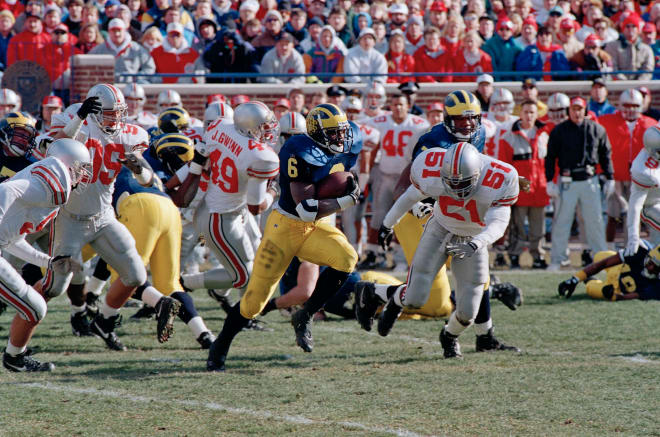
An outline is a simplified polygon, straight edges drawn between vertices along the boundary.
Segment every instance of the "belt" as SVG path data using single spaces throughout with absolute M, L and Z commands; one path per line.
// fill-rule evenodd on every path
M 514 154 L 512 158 L 513 160 L 514 161 L 529 160 L 532 158 L 532 154 L 530 153 L 523 153 L 521 154 Z
M 596 176 L 594 175 L 588 175 L 587 173 L 581 172 L 579 173 L 575 173 L 571 176 L 573 181 L 586 181 Z
M 103 212 L 100 212 L 95 214 L 83 215 L 79 215 L 68 212 L 70 211 L 63 210 L 64 213 L 71 218 L 78 221 L 92 221 L 102 217 Z

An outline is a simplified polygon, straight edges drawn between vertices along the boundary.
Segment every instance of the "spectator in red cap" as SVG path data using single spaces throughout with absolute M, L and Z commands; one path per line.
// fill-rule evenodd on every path
M 552 57 L 555 52 L 561 52 L 561 46 L 553 43 L 553 39 L 551 31 L 544 26 L 539 29 L 535 44 L 526 47 L 517 57 L 515 69 L 518 71 L 550 71 Z M 538 80 L 542 80 L 542 75 L 529 75 Z M 566 57 L 563 54 L 561 56 Z
M 444 118 L 444 104 L 438 101 L 430 104 L 427 109 L 426 113 L 426 117 L 431 127 L 443 122 Z
M 443 0 L 435 0 L 431 5 L 429 12 L 429 26 L 433 26 L 442 31 L 447 23 L 447 8 Z
M 505 17 L 498 21 L 496 29 L 496 34 L 485 43 L 482 49 L 491 56 L 494 71 L 502 71 L 507 72 L 514 71 L 516 57 L 521 53 L 523 49 L 521 45 L 513 39 L 513 35 L 514 25 L 512 21 Z M 498 78 L 500 80 L 516 80 L 516 76 L 509 76 L 505 75 Z
M 533 16 L 529 16 L 523 21 L 522 26 L 521 35 L 515 39 L 523 48 L 536 44 L 536 40 L 538 31 L 538 24 Z
M 579 71 L 592 71 L 607 72 L 612 71 L 612 58 L 605 50 L 600 49 L 600 39 L 596 34 L 592 34 L 585 38 L 583 49 L 579 51 L 569 59 L 572 69 Z M 601 75 L 597 74 L 594 75 L 580 77 L 584 80 L 590 80 Z
M 226 103 L 227 99 L 226 98 L 223 94 L 217 93 L 215 94 L 211 94 L 207 96 L 207 106 L 214 102 L 225 103 Z
M 64 107 L 63 101 L 60 97 L 53 95 L 49 95 L 44 97 L 41 103 L 40 110 L 40 115 L 36 125 L 37 130 L 41 133 L 45 133 L 50 129 L 52 116 L 63 111 Z
M 433 26 L 426 29 L 424 33 L 424 38 L 425 44 L 416 51 L 414 55 L 415 63 L 415 71 L 418 73 L 433 72 L 451 72 L 453 68 L 453 63 L 452 59 L 446 56 L 440 41 L 440 30 Z M 451 82 L 451 76 L 417 76 L 417 82 Z
M 13 17 L 17 17 L 25 10 L 25 6 L 24 2 L 19 1 L 15 0 L 11 3 L 6 0 L 0 0 L 0 10 L 6 10 L 11 13 Z
M 43 30 L 42 15 L 30 13 L 25 13 L 25 21 L 24 30 L 12 38 L 9 44 L 7 54 L 7 66 L 11 65 L 15 62 L 21 60 L 31 60 L 39 63 L 43 55 L 43 50 L 46 45 L 51 42 L 51 36 Z
M 196 50 L 192 49 L 184 37 L 184 30 L 183 25 L 177 22 L 172 22 L 167 25 L 167 35 L 162 45 L 154 49 L 151 54 L 155 64 L 157 73 L 193 73 L 197 70 L 202 68 L 201 64 L 196 63 L 200 55 Z M 186 83 L 197 82 L 199 79 L 192 77 L 162 77 L 162 83 Z
M 577 23 L 569 17 L 566 17 L 561 20 L 558 38 L 567 59 L 569 59 L 579 51 L 583 49 L 583 45 L 575 36 L 575 31 Z
M 482 41 L 477 31 L 469 31 L 463 38 L 462 43 L 462 47 L 454 58 L 453 71 L 460 72 L 489 73 L 493 71 L 491 56 L 481 49 Z M 476 80 L 476 76 L 457 76 L 452 77 L 454 82 L 472 82 Z
M 278 120 L 286 113 L 290 111 L 291 107 L 289 100 L 286 98 L 282 98 L 278 99 L 273 107 L 273 112 Z
M 612 41 L 605 46 L 605 50 L 612 56 L 613 68 L 616 71 L 620 70 L 625 71 L 652 71 L 655 65 L 655 61 L 651 47 L 643 43 L 639 37 L 642 23 L 641 18 L 635 14 L 630 14 L 623 22 L 622 26 L 623 28 L 622 34 L 617 41 Z M 652 79 L 652 73 L 628 74 L 621 73 L 616 76 L 618 79 L 639 80 L 648 80 Z
M 657 31 L 656 27 L 657 26 L 653 23 L 648 22 L 643 25 L 641 33 L 641 38 L 644 43 L 652 47 L 656 42 Z
M 389 49 L 385 56 L 388 67 L 388 73 L 415 73 L 415 61 L 412 55 L 407 54 L 405 51 L 405 37 L 403 33 L 400 29 L 396 29 L 391 32 L 389 40 Z M 387 80 L 388 83 L 398 83 L 410 81 L 415 81 L 414 77 L 393 76 L 389 76 Z

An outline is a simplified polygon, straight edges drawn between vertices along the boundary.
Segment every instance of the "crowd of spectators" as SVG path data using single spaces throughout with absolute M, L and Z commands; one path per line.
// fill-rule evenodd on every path
M 648 79 L 660 77 L 660 45 L 656 40 L 660 16 L 660 1 L 642 2 L 614 0 L 402 0 L 391 1 L 347 0 L 97 0 L 27 0 L 0 0 L 0 69 L 22 59 L 32 60 L 44 65 L 58 90 L 68 88 L 71 54 L 111 54 L 117 58 L 116 73 L 142 74 L 146 76 L 123 76 L 123 81 L 178 83 L 185 82 L 338 82 L 473 81 L 478 74 L 491 71 L 497 81 L 532 77 L 538 80 L 592 78 L 602 76 L 608 79 Z M 207 73 L 222 73 L 226 75 L 204 78 Z M 592 75 L 574 73 L 594 70 Z M 289 76 L 309 72 L 308 76 Z

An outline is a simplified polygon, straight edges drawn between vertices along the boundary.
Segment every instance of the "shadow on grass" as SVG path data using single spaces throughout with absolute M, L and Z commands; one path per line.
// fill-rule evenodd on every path
M 637 351 L 639 352 L 635 352 L 623 354 L 613 354 L 609 355 L 610 357 L 631 358 L 647 358 L 660 360 L 660 352 L 651 352 Z

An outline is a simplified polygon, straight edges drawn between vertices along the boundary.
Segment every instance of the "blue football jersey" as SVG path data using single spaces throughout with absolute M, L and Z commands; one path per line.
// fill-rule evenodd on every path
M 413 150 L 412 159 L 413 160 L 420 154 L 427 149 L 439 147 L 440 148 L 448 149 L 451 145 L 461 141 L 448 131 L 444 123 L 439 123 L 433 127 L 430 131 L 420 137 Z M 481 124 L 476 133 L 470 142 L 470 143 L 474 145 L 480 153 L 483 153 L 485 145 L 486 135 L 485 128 Z
M 129 169 L 124 166 L 116 179 L 112 202 L 113 208 L 116 208 L 117 202 L 120 197 L 125 191 L 129 195 L 140 193 L 149 193 L 159 195 L 170 198 L 162 190 L 158 188 L 161 184 L 156 180 L 150 187 L 145 187 L 139 184 Z

